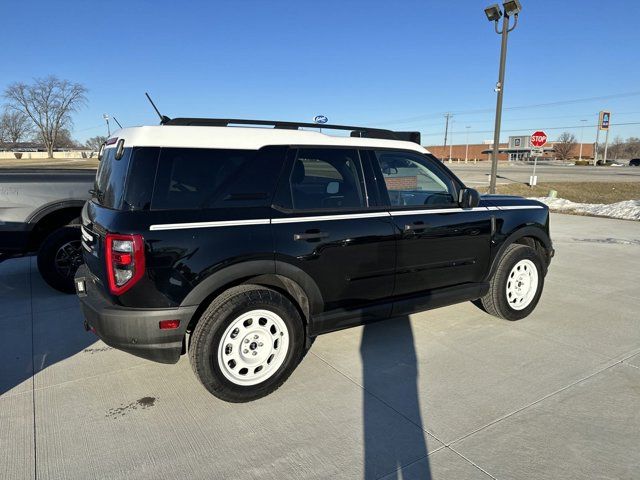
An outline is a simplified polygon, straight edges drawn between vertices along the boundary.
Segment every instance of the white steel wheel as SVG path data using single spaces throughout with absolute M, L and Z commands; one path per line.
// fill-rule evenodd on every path
M 508 305 L 515 310 L 523 310 L 530 304 L 535 297 L 538 289 L 539 281 L 538 270 L 535 264 L 529 259 L 522 259 L 515 264 L 509 273 L 506 283 L 506 294 Z
M 243 386 L 249 386 L 259 384 L 274 375 L 282 365 L 286 358 L 289 347 L 289 334 L 286 324 L 279 315 L 271 311 L 262 309 L 247 312 L 234 319 L 226 329 L 222 336 L 217 349 L 218 364 L 223 375 L 232 383 Z

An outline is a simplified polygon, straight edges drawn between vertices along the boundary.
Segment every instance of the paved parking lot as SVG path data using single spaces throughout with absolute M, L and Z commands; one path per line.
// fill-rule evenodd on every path
M 552 235 L 557 251 L 538 310 L 528 318 L 512 324 L 489 316 L 467 303 L 320 337 L 289 381 L 272 396 L 249 404 L 226 404 L 212 397 L 196 381 L 185 358 L 171 366 L 150 363 L 108 347 L 82 329 L 77 299 L 51 291 L 39 278 L 32 258 L 10 260 L 0 264 L 0 477 L 51 479 L 293 478 L 440 479 L 638 479 L 640 473 L 640 222 L 634 222 L 553 214 Z
M 539 183 L 547 182 L 640 182 L 640 168 L 634 167 L 605 167 L 539 164 L 536 168 L 536 173 Z M 491 168 L 491 162 L 485 161 L 474 163 L 453 162 L 449 163 L 445 160 L 445 164 L 469 186 L 488 185 Z M 533 169 L 533 164 L 527 163 L 514 163 L 500 162 L 498 169 L 498 183 L 528 182 Z

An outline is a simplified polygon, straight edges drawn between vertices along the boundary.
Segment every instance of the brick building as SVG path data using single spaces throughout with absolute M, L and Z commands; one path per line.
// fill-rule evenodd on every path
M 531 154 L 532 148 L 529 142 L 530 136 L 510 136 L 508 143 L 500 143 L 498 160 L 508 160 L 512 161 L 527 160 L 533 156 Z M 425 147 L 438 158 L 440 158 L 464 159 L 465 158 L 466 144 L 442 147 L 442 145 L 430 146 Z M 481 144 L 468 144 L 468 160 L 491 160 L 492 145 L 490 142 Z M 594 153 L 594 144 L 590 143 L 582 143 L 582 158 L 586 160 L 593 159 Z M 555 152 L 553 148 L 556 142 L 549 142 L 543 149 L 543 153 L 539 158 L 551 159 L 555 158 Z M 570 156 L 573 159 L 578 159 L 580 154 L 580 144 L 575 144 L 572 149 Z

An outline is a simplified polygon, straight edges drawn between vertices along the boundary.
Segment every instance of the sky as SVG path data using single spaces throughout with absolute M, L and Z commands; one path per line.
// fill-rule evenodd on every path
M 246 0 L 226 1 L 27 1 L 2 0 L 3 26 L 3 45 L 0 66 L 0 91 L 15 81 L 30 82 L 33 78 L 55 75 L 87 86 L 89 104 L 74 116 L 73 137 L 79 140 L 106 133 L 103 112 L 116 117 L 124 126 L 157 124 L 158 119 L 143 94 L 148 91 L 164 115 L 311 121 L 317 114 L 328 116 L 330 123 L 375 126 L 400 130 L 421 130 L 425 145 L 442 145 L 446 112 L 453 112 L 451 131 L 453 143 L 479 143 L 492 137 L 500 45 L 500 39 L 482 11 L 493 0 L 421 1 Z M 611 110 L 611 137 L 640 136 L 640 3 L 636 0 L 521 0 L 523 8 L 517 27 L 509 36 L 501 141 L 509 135 L 528 134 L 543 128 L 551 140 L 567 130 L 591 143 L 595 138 L 598 110 Z

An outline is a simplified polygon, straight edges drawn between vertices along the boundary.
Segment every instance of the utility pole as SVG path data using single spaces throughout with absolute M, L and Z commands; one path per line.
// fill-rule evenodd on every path
M 583 122 L 582 123 L 580 140 L 579 157 L 579 161 L 583 160 L 582 159 L 583 146 L 584 126 L 584 122 L 588 121 L 585 119 L 583 119 L 579 121 Z
M 609 132 L 610 128 L 607 128 L 605 138 L 605 144 L 603 161 L 603 165 L 606 165 L 607 158 L 608 144 Z
M 599 141 L 599 136 L 600 128 L 599 121 L 598 119 L 597 131 L 595 144 L 594 155 L 594 166 L 597 166 L 598 153 Z
M 468 159 L 469 138 L 469 130 L 470 126 L 467 126 L 465 127 L 466 131 L 466 139 L 465 158 L 465 163 L 467 163 Z
M 501 34 L 501 49 L 499 69 L 499 76 L 495 90 L 497 94 L 493 147 L 489 193 L 495 193 L 496 187 L 501 122 L 504 88 L 508 33 L 516 28 L 521 7 L 519 0 L 512 0 L 504 3 L 504 13 L 500 10 L 498 5 L 493 5 L 484 10 L 489 21 L 493 21 L 496 33 Z M 502 30 L 498 31 L 498 22 L 501 16 L 503 17 Z M 509 25 L 509 20 L 512 15 L 515 21 L 511 27 Z
M 450 113 L 446 113 L 445 116 L 446 121 L 443 148 L 443 153 L 442 157 L 444 158 L 447 144 L 449 121 L 452 116 L 452 114 Z

